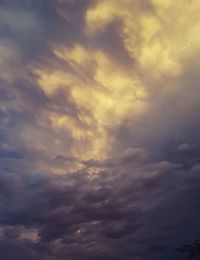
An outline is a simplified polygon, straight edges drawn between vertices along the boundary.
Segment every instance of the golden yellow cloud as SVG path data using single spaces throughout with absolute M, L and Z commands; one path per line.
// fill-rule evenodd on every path
M 69 115 L 62 115 L 54 113 L 48 113 L 48 116 L 51 121 L 53 128 L 57 129 L 61 129 L 68 132 L 74 140 L 74 144 L 71 148 L 72 155 L 80 157 L 101 159 L 106 157 L 113 140 L 108 131 L 122 122 L 126 117 L 130 116 L 134 117 L 143 112 L 147 100 L 148 94 L 144 87 L 138 79 L 136 74 L 131 71 L 126 71 L 118 64 L 112 60 L 102 50 L 96 49 L 90 50 L 78 44 L 72 48 L 60 47 L 53 50 L 55 55 L 59 58 L 67 62 L 71 65 L 71 70 L 67 71 L 61 68 L 51 72 L 45 68 L 35 69 L 38 79 L 38 84 L 50 98 L 60 89 L 68 96 L 70 92 L 71 100 L 80 108 L 79 118 L 79 122 L 74 118 Z
M 119 59 L 118 61 L 99 47 L 86 45 L 76 42 L 73 47 L 54 45 L 51 50 L 60 62 L 58 67 L 56 61 L 54 68 L 50 69 L 44 65 L 34 67 L 34 71 L 37 75 L 39 85 L 48 97 L 52 98 L 59 90 L 70 99 L 72 104 L 79 108 L 78 119 L 69 114 L 62 114 L 46 111 L 45 115 L 51 123 L 52 127 L 56 131 L 63 131 L 73 139 L 73 144 L 69 148 L 71 154 L 77 157 L 87 159 L 93 158 L 98 159 L 104 159 L 109 153 L 115 138 L 109 133 L 127 118 L 132 120 L 145 112 L 150 105 L 152 91 L 159 91 L 167 87 L 166 83 L 181 76 L 182 70 L 182 61 L 189 55 L 200 50 L 199 18 L 200 4 L 197 0 L 191 2 L 182 0 L 177 3 L 171 0 L 166 1 L 156 0 L 149 1 L 129 0 L 101 0 L 88 9 L 85 14 L 85 32 L 88 37 L 88 41 L 98 33 L 103 34 L 110 23 L 118 21 L 121 40 L 125 49 L 129 56 L 134 62 L 134 66 L 125 69 Z M 65 61 L 69 68 L 61 65 Z
M 102 1 L 99 1 L 97 5 L 86 12 L 86 30 L 90 35 L 105 29 L 106 25 L 115 20 L 120 20 L 121 27 L 120 28 L 121 36 L 124 46 L 131 58 L 136 59 L 143 73 L 147 73 L 156 77 L 165 74 L 174 74 L 176 75 L 180 73 L 181 69 L 176 59 L 174 51 L 174 42 L 172 38 L 169 39 L 167 34 L 167 24 L 162 20 L 168 16 L 167 8 L 174 2 L 170 1 L 152 1 L 152 6 L 150 6 L 150 1 L 148 6 L 144 6 L 144 1 L 132 0 L 119 1 L 109 0 Z

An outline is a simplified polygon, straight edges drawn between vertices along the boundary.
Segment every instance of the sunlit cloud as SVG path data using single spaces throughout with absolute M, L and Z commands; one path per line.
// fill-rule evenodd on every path
M 110 153 L 112 145 L 115 140 L 109 132 L 128 119 L 132 121 L 145 113 L 154 102 L 154 96 L 160 93 L 175 91 L 170 85 L 173 80 L 179 80 L 183 72 L 183 62 L 194 49 L 198 47 L 199 39 L 190 35 L 196 35 L 197 26 L 194 18 L 197 13 L 189 4 L 185 4 L 181 7 L 171 1 L 163 3 L 159 1 L 152 1 L 148 4 L 143 1 L 133 1 L 127 0 L 123 2 L 103 0 L 93 5 L 85 12 L 85 33 L 89 39 L 95 38 L 98 33 L 103 34 L 111 22 L 118 22 L 120 37 L 126 52 L 133 61 L 133 65 L 125 68 L 121 62 L 110 55 L 102 49 L 91 44 L 87 45 L 77 42 L 71 47 L 55 43 L 50 43 L 56 61 L 51 60 L 51 66 L 43 64 L 34 66 L 33 70 L 38 79 L 38 84 L 48 97 L 52 98 L 60 90 L 79 110 L 77 117 L 67 114 L 62 114 L 46 111 L 45 117 L 49 119 L 53 128 L 64 132 L 75 141 L 69 149 L 72 156 L 103 159 Z M 174 18 L 177 21 L 175 26 L 171 25 Z M 183 20 L 187 11 L 187 21 Z M 174 13 L 178 14 L 178 18 L 174 17 Z M 66 65 L 61 65 L 64 61 Z
M 182 0 L 178 2 L 170 0 L 70 0 L 39 1 L 17 0 L 11 1 L 1 0 L 0 5 L 0 199 L 0 259 L 10 260 L 15 259 L 74 259 L 140 259 L 144 260 L 167 259 L 176 259 L 173 253 L 174 246 L 199 236 L 197 224 L 200 214 L 198 208 L 199 186 L 200 141 L 199 136 L 200 120 L 199 61 L 200 47 L 199 24 L 200 3 L 196 0 Z
M 127 117 L 136 117 L 145 111 L 148 101 L 148 92 L 142 84 L 134 71 L 127 71 L 114 61 L 107 56 L 104 52 L 98 49 L 89 49 L 77 44 L 71 49 L 64 47 L 53 49 L 55 55 L 60 59 L 66 61 L 70 68 L 69 72 L 62 68 L 54 69 L 51 72 L 44 68 L 34 69 L 38 77 L 38 84 L 45 92 L 49 97 L 53 96 L 59 90 L 63 91 L 63 95 L 69 95 L 72 102 L 79 108 L 80 112 L 78 116 L 78 120 L 68 115 L 48 115 L 54 127 L 68 130 L 72 137 L 80 142 L 86 142 L 91 145 L 83 151 L 73 151 L 75 156 L 88 156 L 88 158 L 104 158 L 109 151 L 108 150 L 112 143 L 112 137 L 109 136 L 108 131 L 119 124 Z

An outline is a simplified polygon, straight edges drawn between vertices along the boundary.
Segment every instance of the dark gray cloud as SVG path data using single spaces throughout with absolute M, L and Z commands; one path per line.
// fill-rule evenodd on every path
M 140 70 L 140 64 L 131 56 L 125 45 L 125 40 L 122 36 L 122 21 L 115 19 L 101 32 L 88 36 L 85 32 L 85 11 L 95 3 L 90 0 L 61 0 L 45 1 L 17 0 L 9 1 L 1 0 L 0 5 L 0 259 L 5 260 L 22 259 L 38 260 L 42 258 L 49 260 L 129 260 L 138 259 L 142 260 L 181 259 L 174 250 L 177 246 L 200 238 L 200 229 L 198 223 L 200 215 L 200 206 L 199 202 L 200 190 L 199 88 L 199 64 L 195 55 L 182 61 L 182 75 L 169 81 L 163 76 L 162 80 L 155 81 Z M 63 88 L 59 87 L 52 95 L 48 95 L 38 84 L 38 77 L 33 73 L 32 66 L 38 68 L 45 67 L 50 75 L 57 71 L 71 72 L 70 77 L 76 75 L 88 84 L 96 87 L 98 91 L 106 87 L 93 84 L 97 81 L 90 78 L 94 70 L 99 69 L 103 76 L 110 72 L 97 67 L 98 60 L 92 61 L 86 59 L 87 67 L 83 72 L 80 64 L 59 58 L 52 52 L 52 45 L 74 47 L 77 43 L 93 51 L 101 51 L 113 61 L 112 65 L 121 64 L 124 73 L 136 74 L 147 86 L 150 93 L 149 101 L 151 104 L 146 112 L 138 118 L 131 115 L 121 119 L 115 124 L 97 133 L 104 135 L 108 131 L 106 137 L 113 137 L 114 141 L 108 144 L 108 157 L 104 159 L 83 157 L 88 150 L 88 143 L 80 133 L 83 129 L 86 136 L 94 139 L 99 137 L 93 133 L 104 124 L 109 125 L 106 115 L 97 109 L 99 123 L 91 130 L 86 123 L 94 119 L 87 107 L 82 107 L 70 91 L 70 82 L 67 86 L 63 78 Z M 140 1 L 141 8 L 146 13 L 154 12 L 153 7 L 145 1 Z M 67 116 L 66 130 L 55 127 Z M 71 150 L 81 149 L 82 158 L 75 157 Z M 69 132 L 79 129 L 77 137 L 71 136 Z M 55 126 L 50 120 L 55 115 Z M 95 101 L 95 96 L 91 95 L 91 101 Z M 89 73 L 88 79 L 84 73 Z
M 198 237 L 200 231 L 195 224 L 200 215 L 199 200 L 199 165 L 188 171 L 178 170 L 172 167 L 168 171 L 161 169 L 160 162 L 153 165 L 147 166 L 142 177 L 131 180 L 131 172 L 124 173 L 120 172 L 104 171 L 92 180 L 88 178 L 87 172 L 79 172 L 62 176 L 40 174 L 30 175 L 19 173 L 1 173 L 0 177 L 1 189 L 1 207 L 0 224 L 5 230 L 0 239 L 1 247 L 5 248 L 0 254 L 6 259 L 13 259 L 14 254 L 25 260 L 25 256 L 31 259 L 39 259 L 43 254 L 47 254 L 47 259 L 131 259 L 135 257 L 141 259 L 179 259 L 173 251 L 178 245 Z M 27 229 L 35 229 L 38 237 L 34 242 L 30 239 L 21 238 L 20 233 L 21 226 Z M 133 171 L 144 171 L 144 169 L 133 169 Z M 152 171 L 157 173 L 152 175 Z

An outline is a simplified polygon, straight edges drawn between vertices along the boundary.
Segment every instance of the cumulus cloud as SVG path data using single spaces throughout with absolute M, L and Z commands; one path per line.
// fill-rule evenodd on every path
M 20 259 L 38 260 L 45 256 L 47 260 L 78 259 L 141 260 L 179 259 L 173 249 L 179 245 L 199 237 L 199 231 L 196 224 L 199 218 L 199 166 L 200 158 L 199 145 L 199 51 L 199 2 L 181 0 L 179 4 L 170 0 L 163 1 L 115 0 L 92 1 L 72 0 L 40 1 L 15 0 L 11 2 L 1 0 L 0 7 L 0 193 L 0 258 L 7 260 Z
M 126 254 L 127 250 L 133 255 L 145 259 L 158 259 L 162 257 L 166 257 L 165 252 L 173 256 L 173 247 L 177 244 L 176 237 L 181 232 L 184 236 L 178 240 L 179 244 L 188 236 L 182 227 L 186 227 L 191 237 L 198 233 L 191 223 L 199 216 L 199 212 L 192 208 L 193 203 L 197 203 L 197 195 L 199 191 L 198 171 L 194 169 L 187 172 L 182 171 L 177 172 L 176 167 L 169 167 L 170 163 L 165 162 L 147 166 L 153 171 L 160 171 L 155 175 L 149 175 L 149 170 L 141 177 L 131 181 L 130 173 L 104 171 L 94 179 L 88 178 L 88 174 L 84 171 L 61 176 L 55 175 L 44 175 L 27 176 L 27 174 L 1 174 L 1 197 L 1 207 L 5 209 L 0 216 L 0 224 L 4 227 L 4 233 L 1 239 L 1 245 L 7 244 L 17 255 L 27 254 L 27 257 L 35 259 L 44 254 L 51 259 L 65 259 L 66 257 L 76 259 L 100 259 L 104 257 L 110 259 L 132 259 Z M 1 254 L 9 260 L 10 251 L 3 250 Z M 149 257 L 149 251 L 154 255 Z
M 122 160 L 127 161 L 142 160 L 146 158 L 148 154 L 144 149 L 140 148 L 128 148 L 124 153 L 122 156 Z

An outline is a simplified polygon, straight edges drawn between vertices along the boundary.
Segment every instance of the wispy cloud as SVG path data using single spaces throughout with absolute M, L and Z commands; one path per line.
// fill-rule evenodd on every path
M 200 50 L 199 25 L 200 3 L 196 0 L 190 1 L 182 0 L 177 3 L 173 1 L 105 0 L 69 0 L 39 1 L 16 0 L 10 2 L 1 0 L 0 7 L 0 192 L 1 197 L 0 228 L 0 258 L 7 260 L 18 259 L 40 259 L 45 255 L 48 260 L 81 259 L 145 259 L 178 259 L 173 251 L 179 244 L 198 238 L 198 228 L 196 223 L 200 213 L 198 208 L 199 184 L 200 141 L 199 136 L 199 73 L 200 63 L 198 58 Z

